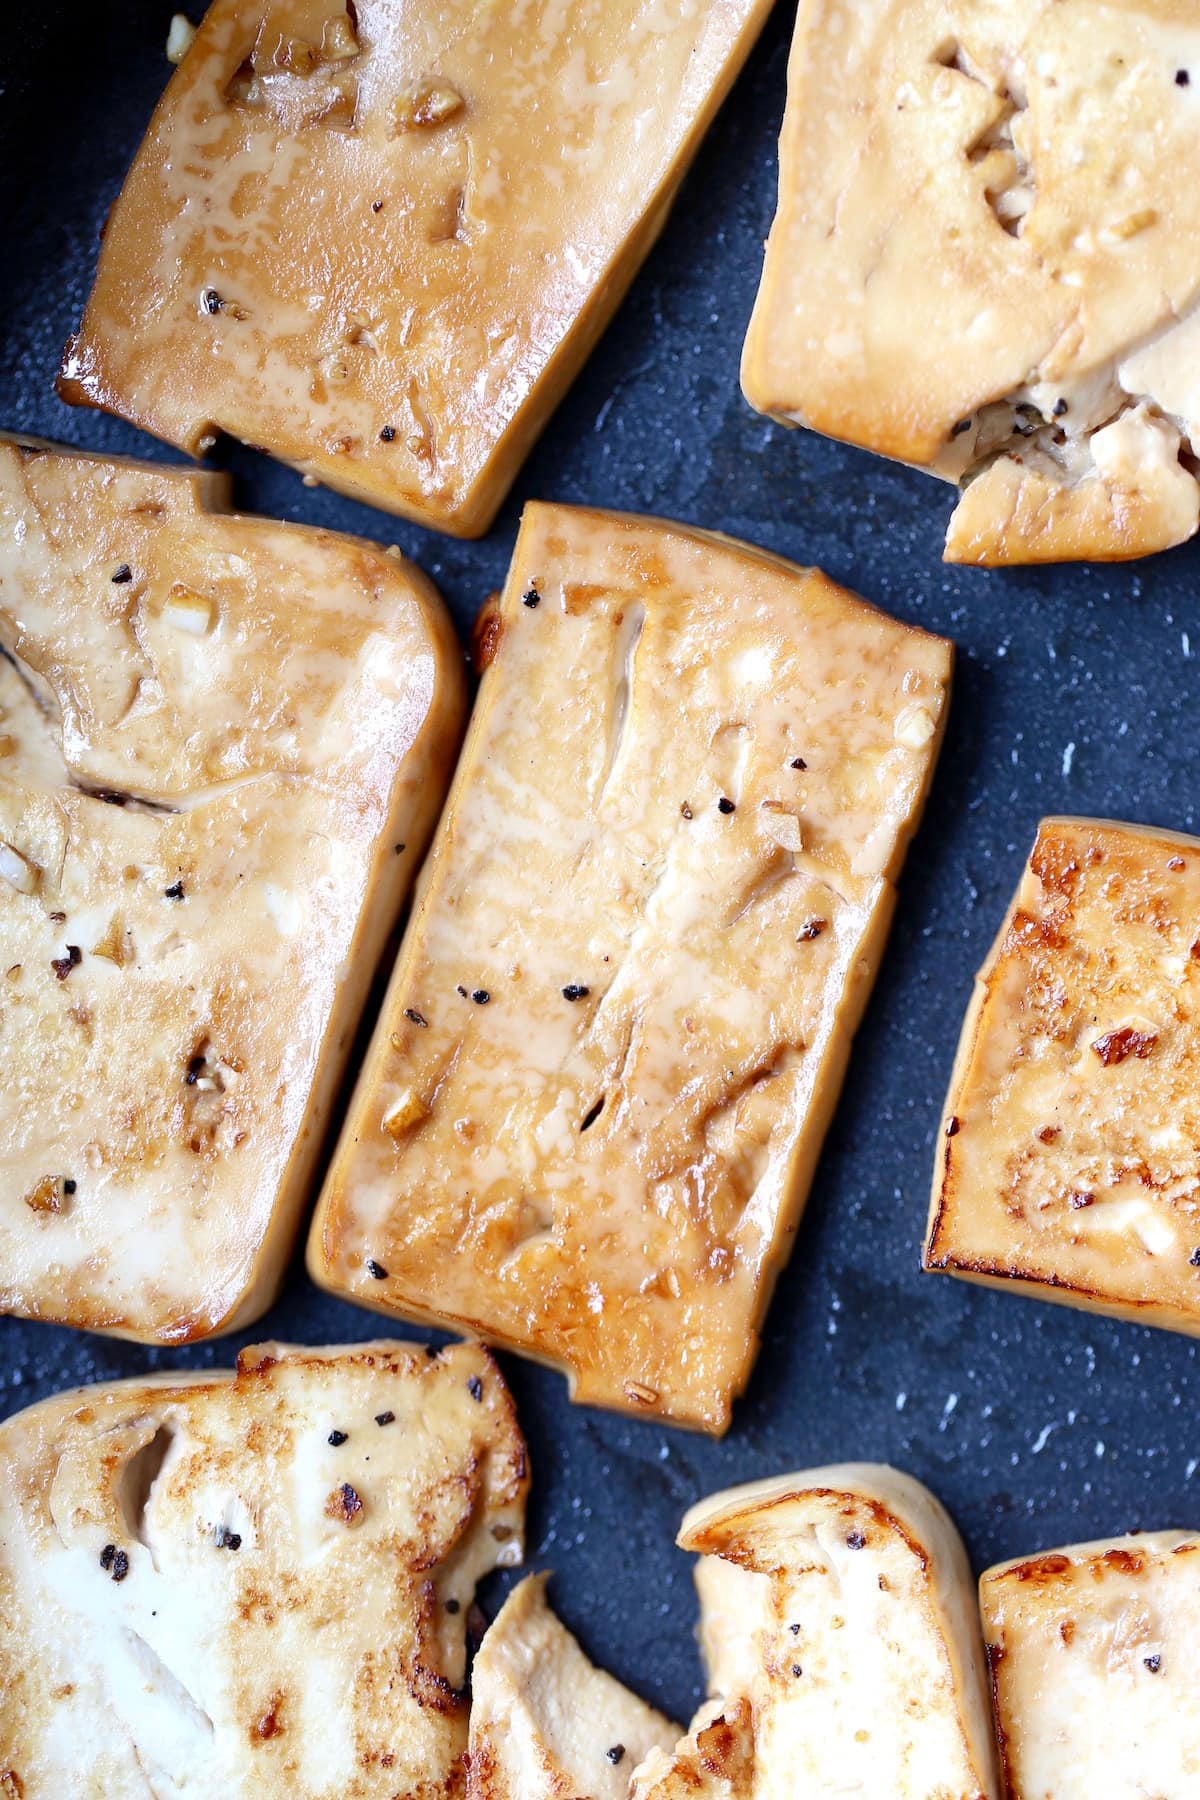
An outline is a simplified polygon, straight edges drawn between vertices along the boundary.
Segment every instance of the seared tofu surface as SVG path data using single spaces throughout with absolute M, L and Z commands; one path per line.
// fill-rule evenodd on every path
M 358 499 L 462 536 L 484 532 L 532 442 L 604 328 L 662 226 L 681 177 L 771 8 L 767 0 L 356 0 L 215 0 L 162 99 L 106 229 L 94 290 L 63 364 L 63 397 L 107 408 L 195 454 L 223 429 Z
M 309 1266 L 318 1281 L 367 1305 L 445 1324 L 525 1351 L 567 1370 L 577 1398 L 719 1431 L 748 1375 L 775 1272 L 786 1258 L 856 1024 L 882 951 L 899 867 L 939 748 L 951 662 L 950 645 L 890 620 L 823 578 L 733 542 L 659 522 L 536 504 L 527 509 L 503 599 L 483 635 L 489 658 L 467 744 L 386 1003 L 314 1221 Z
M 249 1321 L 267 1306 L 280 1280 L 364 997 L 435 820 L 457 747 L 464 698 L 460 659 L 437 595 L 415 568 L 354 538 L 222 514 L 224 482 L 0 440 L 0 1308 L 149 1341 L 181 1342 Z
M 965 1022 L 939 1140 L 924 1266 L 1182 1331 L 1200 1331 L 1200 1097 L 1200 841 L 1104 820 L 1043 820 L 1012 906 L 981 975 Z
M 487 1351 L 454 1346 L 430 1357 L 423 1347 L 370 1343 L 315 1352 L 268 1344 L 241 1352 L 236 1375 L 158 1376 L 77 1391 L 36 1405 L 0 1428 L 0 1793 L 26 1800 L 274 1800 L 461 1800 L 467 1789 L 466 1617 L 476 1582 L 490 1569 L 520 1561 L 527 1480 L 525 1450 L 505 1385 Z
M 1063 1800 L 1087 1793 L 1117 1800 L 1188 1800 L 1200 1790 L 1200 1726 L 1195 1699 L 1200 1672 L 1200 1537 L 1164 1531 L 1093 1543 L 1002 1564 L 983 1575 L 980 1593 L 1008 1800 Z
M 1000 1800 L 975 1592 L 966 1556 L 953 1524 L 931 1494 L 910 1478 L 880 1465 L 842 1465 L 751 1484 L 702 1502 L 687 1515 L 678 1543 L 701 1554 L 697 1580 L 702 1609 L 701 1637 L 713 1696 L 673 1754 L 653 1753 L 635 1774 L 633 1800 L 783 1800 L 800 1793 L 860 1795 L 869 1800 Z
M 782 140 L 779 202 L 743 360 L 743 388 L 758 409 L 943 475 L 963 489 L 945 544 L 949 561 L 993 564 L 1138 557 L 1194 535 L 1200 508 L 1193 453 L 1200 444 L 1200 232 L 1200 17 L 1174 0 L 1005 0 L 884 0 L 866 7 L 838 0 L 802 0 L 796 27 Z
M 468 1800 L 627 1800 L 632 1772 L 653 1747 L 669 1748 L 679 1735 L 678 1729 L 608 1674 L 595 1668 L 546 1602 L 544 1577 L 529 1577 L 515 1589 L 487 1631 L 472 1665 Z

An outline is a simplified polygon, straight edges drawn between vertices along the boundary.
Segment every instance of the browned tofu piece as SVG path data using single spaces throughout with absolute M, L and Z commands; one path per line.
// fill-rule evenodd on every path
M 63 397 L 103 407 L 195 454 L 223 429 L 353 497 L 460 536 L 485 532 L 528 450 L 603 330 L 660 230 L 689 162 L 767 17 L 768 0 L 275 0 L 214 0 L 159 106 L 107 226 L 93 294 L 63 363 Z
M 792 1796 L 867 1796 L 879 1800 L 1000 1800 L 975 1591 L 966 1555 L 952 1522 L 930 1492 L 897 1470 L 878 1465 L 839 1465 L 748 1484 L 702 1501 L 684 1519 L 679 1546 L 702 1554 L 695 1573 L 702 1607 L 701 1637 L 712 1696 L 672 1754 L 653 1750 L 634 1774 L 630 1800 L 792 1800 Z
M 453 765 L 463 709 L 461 661 L 448 620 L 428 580 L 397 556 L 328 532 L 224 514 L 225 480 L 0 441 L 0 1303 L 0 1309 L 151 1342 L 182 1342 L 246 1324 L 268 1306 L 283 1275 L 365 995 L 434 823 Z
M 653 1748 L 668 1749 L 679 1735 L 678 1727 L 640 1700 L 619 1682 L 593 1665 L 550 1608 L 545 1597 L 546 1577 L 530 1576 L 515 1589 L 488 1630 L 472 1665 L 468 1800 L 628 1800 L 631 1772 Z
M 301 1350 L 269 1343 L 241 1352 L 236 1374 L 164 1375 L 79 1390 L 38 1404 L 0 1426 L 0 1787 L 4 1800 L 388 1800 L 465 1800 L 468 1729 L 465 1634 L 475 1583 L 492 1569 L 521 1561 L 527 1477 L 526 1453 L 507 1390 L 490 1356 L 478 1346 L 455 1346 L 430 1359 L 423 1347 L 370 1342 L 343 1349 Z
M 861 1009 L 883 949 L 897 874 L 939 746 L 951 663 L 950 645 L 890 620 L 822 577 L 728 540 L 657 521 L 540 505 L 527 509 L 502 602 L 485 635 L 491 657 L 450 801 L 313 1228 L 309 1265 L 317 1281 L 364 1304 L 481 1335 L 563 1367 L 578 1398 L 720 1432 L 749 1373 L 774 1276 L 788 1253 Z
M 948 561 L 993 564 L 1138 557 L 1191 537 L 1200 521 L 1200 491 L 1193 471 L 1200 435 L 1200 16 L 1173 0 L 1114 5 L 1105 0 L 877 0 L 872 4 L 800 5 L 781 145 L 779 202 L 742 366 L 744 391 L 758 409 L 934 472 L 962 487 L 945 546 Z
M 939 1145 L 924 1266 L 1146 1323 L 1200 1333 L 1200 841 L 1101 820 L 1044 820 L 1012 906 L 977 984 L 956 1059 Z
M 994 1705 L 1008 1800 L 1069 1800 L 1088 1795 L 1112 1800 L 1192 1800 L 1200 1790 L 1200 1538 L 1188 1533 L 1160 1532 L 1086 1544 L 1004 1564 L 987 1571 L 980 1583 L 980 1598 L 992 1676 Z

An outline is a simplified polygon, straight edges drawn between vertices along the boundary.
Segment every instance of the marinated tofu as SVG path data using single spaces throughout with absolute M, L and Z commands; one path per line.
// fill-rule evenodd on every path
M 0 1426 L 0 1793 L 26 1800 L 177 1800 L 460 1800 L 466 1793 L 465 1625 L 476 1581 L 495 1567 L 521 1560 L 527 1458 L 508 1392 L 488 1352 L 471 1345 L 429 1356 L 423 1347 L 369 1343 L 318 1352 L 269 1344 L 241 1352 L 236 1375 L 162 1375 L 77 1391 L 41 1403 Z
M 1200 492 L 1194 472 L 1200 425 L 1200 16 L 1170 0 L 1005 0 L 879 0 L 878 5 L 801 5 L 792 52 L 781 149 L 779 204 L 742 364 L 743 389 L 759 410 L 918 466 L 958 484 L 961 493 L 945 540 L 947 561 L 986 564 L 1135 558 L 1191 538 L 1200 520 Z
M 753 1483 L 702 1502 L 685 1517 L 679 1546 L 702 1554 L 697 1576 L 703 1614 L 702 1637 L 712 1697 L 673 1756 L 654 1752 L 634 1775 L 632 1800 L 779 1800 L 798 1794 L 853 1794 L 876 1800 L 998 1800 L 999 1788 L 974 1587 L 964 1549 L 948 1516 L 927 1489 L 893 1469 L 869 1465 L 844 1465 Z
M 214 0 L 159 106 L 106 229 L 95 285 L 79 333 L 67 347 L 60 386 L 66 400 L 103 407 L 195 454 L 221 430 L 272 452 L 312 478 L 374 505 L 464 537 L 485 532 L 529 448 L 603 330 L 662 226 L 683 174 L 771 8 L 767 0 L 335 0 Z
M 721 1432 L 752 1363 L 774 1276 L 788 1253 L 857 1020 L 883 949 L 898 871 L 939 746 L 951 663 L 950 645 L 890 620 L 822 577 L 728 540 L 660 522 L 537 504 L 527 509 L 503 597 L 481 633 L 487 667 L 457 779 L 313 1227 L 309 1266 L 317 1281 L 364 1304 L 493 1339 L 565 1369 L 576 1398 Z
M 437 815 L 454 760 L 463 706 L 460 658 L 433 588 L 410 564 L 353 538 L 223 514 L 224 481 L 0 440 L 0 1217 L 0 1309 L 152 1342 L 182 1342 L 245 1324 L 268 1306 L 283 1273 L 366 992 Z
M 528 1577 L 514 1591 L 485 1635 L 472 1667 L 468 1800 L 627 1800 L 632 1772 L 653 1747 L 667 1748 L 677 1740 L 679 1729 L 607 1674 L 595 1668 L 546 1603 L 544 1577 Z
M 1124 1318 L 1200 1333 L 1200 840 L 1128 825 L 1080 819 L 1043 820 L 1012 906 L 981 974 L 966 1018 L 939 1141 L 924 1266 Z
M 997 1566 L 982 1577 L 980 1595 L 1008 1800 L 1061 1800 L 1090 1794 L 1114 1800 L 1190 1800 L 1200 1789 L 1200 1710 L 1195 1699 L 1200 1672 L 1200 1537 L 1165 1531 L 1089 1544 Z

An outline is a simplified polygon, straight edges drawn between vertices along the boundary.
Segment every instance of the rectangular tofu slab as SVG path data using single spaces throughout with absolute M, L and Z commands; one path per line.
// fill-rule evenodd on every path
M 63 364 L 63 397 L 107 408 L 195 454 L 224 429 L 353 497 L 461 536 L 485 532 L 528 450 L 608 322 L 661 228 L 682 177 L 770 10 L 770 0 L 349 0 L 215 0 L 162 100 L 107 225 L 94 290 Z
M 1200 519 L 1194 458 L 1200 438 L 1200 15 L 1175 0 L 1071 0 L 1068 5 L 1039 0 L 801 0 L 781 144 L 779 202 L 742 364 L 743 389 L 759 410 L 943 475 L 963 489 L 945 541 L 948 561 L 987 564 L 1135 558 L 1192 537 Z
M 822 577 L 728 540 L 651 520 L 539 505 L 527 509 L 502 602 L 482 631 L 487 668 L 455 785 L 312 1231 L 309 1266 L 317 1281 L 364 1304 L 483 1336 L 563 1367 L 578 1398 L 720 1432 L 748 1375 L 775 1272 L 786 1258 L 859 1015 L 883 949 L 897 874 L 939 746 L 951 663 L 950 645 L 888 619 Z
M 1200 1791 L 1200 1714 L 1196 1700 L 1200 1663 L 1200 1538 L 1190 1534 L 1163 1532 L 1092 1543 L 1000 1565 L 985 1573 L 979 1587 L 1008 1800 L 1069 1800 L 1089 1794 L 1111 1800 L 1190 1800 Z
M 696 1576 L 702 1605 L 702 1640 L 713 1698 L 671 1756 L 655 1750 L 634 1775 L 632 1800 L 788 1800 L 797 1795 L 857 1795 L 869 1800 L 1000 1800 L 974 1585 L 962 1544 L 949 1518 L 931 1494 L 910 1478 L 880 1465 L 842 1465 L 750 1484 L 703 1501 L 686 1516 L 678 1542 L 702 1555 Z
M 76 1391 L 36 1405 L 0 1427 L 0 1793 L 10 1800 L 377 1800 L 462 1800 L 466 1776 L 465 1620 L 476 1582 L 493 1567 L 520 1562 L 527 1481 L 525 1450 L 505 1384 L 486 1350 L 457 1346 L 430 1357 L 423 1347 L 373 1343 L 313 1352 L 268 1344 L 241 1352 L 236 1375 L 157 1376 Z
M 1200 840 L 1104 821 L 1055 818 L 1044 820 L 1008 915 L 977 983 L 961 1038 L 939 1142 L 925 1255 L 925 1268 L 1192 1334 L 1200 1328 Z
M 529 1577 L 515 1589 L 486 1633 L 472 1665 L 468 1800 L 628 1800 L 631 1772 L 653 1748 L 667 1749 L 676 1741 L 680 1730 L 606 1673 L 595 1668 L 546 1603 L 544 1577 Z
M 457 747 L 464 698 L 457 645 L 433 588 L 415 568 L 354 538 L 223 514 L 223 480 L 0 441 L 0 1309 L 153 1342 L 181 1342 L 245 1324 L 268 1306 L 282 1274 L 366 992 L 435 820 Z

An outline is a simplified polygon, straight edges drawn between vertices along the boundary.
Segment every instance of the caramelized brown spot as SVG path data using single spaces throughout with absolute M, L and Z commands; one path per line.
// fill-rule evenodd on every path
M 252 1725 L 250 1735 L 252 1740 L 263 1741 L 272 1739 L 282 1734 L 285 1728 L 282 1718 L 284 1695 L 277 1689 L 272 1695 L 266 1709 Z
M 324 1509 L 326 1516 L 350 1527 L 357 1526 L 361 1521 L 363 1513 L 363 1503 L 357 1491 L 348 1483 L 342 1483 L 327 1498 Z
M 1091 1048 L 1105 1067 L 1120 1064 L 1131 1055 L 1144 1060 L 1150 1055 L 1158 1040 L 1156 1033 L 1140 1031 L 1130 1025 L 1104 1034 L 1092 1043 Z
M 472 631 L 471 644 L 472 663 L 476 673 L 481 675 L 492 663 L 500 647 L 504 632 L 504 622 L 501 614 L 499 594 L 492 593 L 485 601 L 477 617 Z

